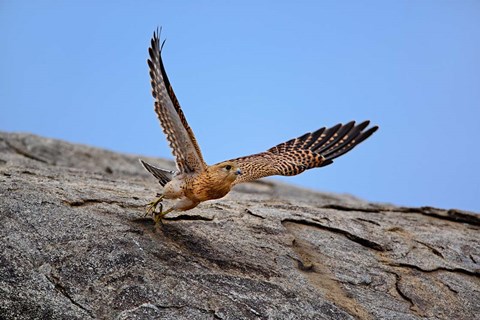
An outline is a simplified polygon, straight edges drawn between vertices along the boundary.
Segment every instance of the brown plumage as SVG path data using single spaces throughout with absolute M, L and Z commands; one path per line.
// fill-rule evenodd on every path
M 346 153 L 373 134 L 379 127 L 375 126 L 368 128 L 369 120 L 356 125 L 354 121 L 344 124 L 338 124 L 330 128 L 323 128 L 290 140 L 273 147 L 264 152 L 226 161 L 210 166 L 204 162 L 201 152 L 192 130 L 188 124 L 165 71 L 161 55 L 161 51 L 163 47 L 160 43 L 158 31 L 154 33 L 149 50 L 150 59 L 148 61 L 155 109 L 176 161 L 178 172 L 161 169 L 140 160 L 145 169 L 154 175 L 164 188 L 160 197 L 149 203 L 147 213 L 153 213 L 157 223 L 164 215 L 172 211 L 182 211 L 192 209 L 203 201 L 221 198 L 227 194 L 235 184 L 246 182 L 273 175 L 293 176 L 311 168 L 321 167 L 331 164 L 334 159 Z M 163 212 L 162 199 L 175 199 L 172 207 Z

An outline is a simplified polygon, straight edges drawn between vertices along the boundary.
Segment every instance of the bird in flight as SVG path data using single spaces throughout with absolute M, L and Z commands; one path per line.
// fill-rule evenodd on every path
M 188 123 L 173 90 L 165 70 L 161 55 L 164 42 L 160 43 L 158 29 L 153 35 L 150 46 L 148 63 L 155 111 L 171 148 L 176 161 L 177 171 L 164 170 L 140 160 L 145 169 L 153 175 L 163 187 L 163 192 L 147 205 L 146 215 L 152 214 L 156 225 L 167 214 L 173 211 L 185 211 L 193 208 L 203 201 L 222 198 L 237 184 L 256 180 L 265 177 L 275 175 L 291 176 L 299 174 L 306 170 L 329 165 L 337 158 L 348 152 L 370 136 L 377 130 L 378 126 L 368 128 L 370 121 L 365 121 L 358 124 L 353 121 L 328 128 L 321 128 L 277 145 L 264 152 L 225 161 L 210 166 L 205 163 L 200 149 L 193 132 Z M 165 198 L 174 200 L 173 205 L 164 211 L 162 202 Z

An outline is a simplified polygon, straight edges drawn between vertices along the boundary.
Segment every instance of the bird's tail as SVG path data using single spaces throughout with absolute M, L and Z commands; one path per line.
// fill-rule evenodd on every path
M 151 173 L 154 177 L 158 179 L 159 183 L 163 186 L 165 186 L 168 182 L 172 180 L 172 178 L 176 171 L 172 171 L 156 167 L 140 159 L 139 160 L 140 162 L 147 171 Z

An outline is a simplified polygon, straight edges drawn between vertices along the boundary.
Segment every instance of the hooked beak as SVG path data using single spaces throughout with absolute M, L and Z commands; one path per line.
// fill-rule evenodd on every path
M 239 169 L 237 169 L 235 173 L 237 175 L 241 175 L 242 173 L 243 172 Z

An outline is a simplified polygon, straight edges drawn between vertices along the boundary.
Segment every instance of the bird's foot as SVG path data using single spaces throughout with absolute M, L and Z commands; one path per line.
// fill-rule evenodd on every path
M 162 223 L 162 220 L 165 215 L 173 211 L 174 210 L 173 206 L 172 208 L 170 208 L 165 211 L 160 210 L 160 212 L 156 212 L 154 213 L 154 217 L 155 225 Z
M 161 214 L 163 210 L 163 206 L 162 202 L 164 197 L 163 196 L 159 196 L 159 197 L 148 203 L 146 208 L 146 212 L 144 216 L 153 215 L 155 218 L 157 214 L 156 211 L 157 207 L 159 207 L 160 211 L 160 215 Z

